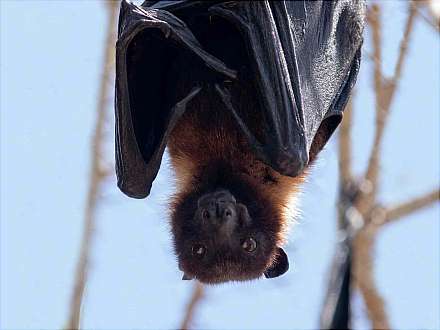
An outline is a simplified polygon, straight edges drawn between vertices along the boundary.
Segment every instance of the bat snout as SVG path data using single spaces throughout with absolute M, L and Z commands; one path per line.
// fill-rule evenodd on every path
M 198 214 L 205 223 L 216 225 L 228 231 L 233 229 L 238 220 L 238 216 L 236 199 L 234 197 L 228 190 L 221 190 L 203 195 L 198 201 Z

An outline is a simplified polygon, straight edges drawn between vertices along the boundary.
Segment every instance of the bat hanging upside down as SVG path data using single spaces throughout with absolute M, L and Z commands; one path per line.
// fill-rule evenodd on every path
M 146 1 L 139 7 L 124 0 L 121 4 L 116 55 L 116 169 L 119 189 L 132 198 L 147 198 L 160 167 L 164 150 L 168 147 L 171 163 L 176 173 L 177 191 L 171 203 L 171 224 L 175 250 L 184 279 L 196 279 L 205 283 L 248 280 L 261 277 L 272 278 L 285 274 L 289 267 L 288 258 L 282 247 L 295 209 L 294 201 L 311 164 L 341 121 L 344 108 L 356 79 L 359 68 L 365 5 L 362 0 L 326 1 Z
M 289 266 L 287 256 L 281 247 L 285 240 L 285 234 L 289 222 L 287 206 L 303 180 L 303 175 L 295 178 L 280 175 L 268 166 L 257 160 L 230 117 L 216 102 L 195 103 L 185 114 L 174 130 L 168 144 L 171 161 L 177 175 L 178 191 L 172 205 L 172 226 L 175 248 L 179 261 L 179 267 L 184 273 L 184 279 L 195 278 L 203 282 L 214 283 L 232 280 L 247 280 L 257 278 L 263 274 L 269 278 L 276 277 L 286 272 Z
M 288 257 L 282 247 L 286 240 L 286 236 L 289 225 L 292 221 L 292 210 L 297 192 L 305 177 L 305 172 L 295 177 L 283 176 L 258 159 L 233 117 L 215 91 L 216 84 L 207 84 L 201 92 L 186 106 L 186 110 L 173 130 L 168 141 L 168 147 L 172 165 L 176 173 L 178 191 L 171 205 L 172 232 L 180 269 L 184 272 L 183 279 L 195 279 L 207 283 L 216 283 L 234 280 L 239 281 L 254 279 L 263 275 L 267 278 L 277 277 L 285 273 L 289 267 Z M 247 118 L 251 131 L 261 133 L 263 119 L 260 112 L 255 111 L 257 105 L 250 74 L 243 70 L 238 81 L 236 108 L 241 118 Z M 176 73 L 178 83 L 177 91 L 185 90 L 185 83 L 192 84 L 200 72 L 192 71 Z M 233 89 L 229 80 L 222 83 Z M 314 142 L 322 143 L 317 135 Z M 181 63 L 174 66 L 178 68 L 182 67 Z

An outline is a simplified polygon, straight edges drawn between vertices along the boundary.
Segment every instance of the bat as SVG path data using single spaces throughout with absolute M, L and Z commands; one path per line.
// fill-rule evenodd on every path
M 175 249 L 179 258 L 179 267 L 184 273 L 184 279 L 196 278 L 204 283 L 216 283 L 231 280 L 247 280 L 260 277 L 263 273 L 268 278 L 276 277 L 284 273 L 289 267 L 287 255 L 282 248 L 289 221 L 286 214 L 286 207 L 303 180 L 304 175 L 293 177 L 281 175 L 256 157 L 246 138 L 241 132 L 232 115 L 226 111 L 221 99 L 213 88 L 208 87 L 189 103 L 184 114 L 174 128 L 168 140 L 169 153 L 172 165 L 176 173 L 178 191 L 171 205 L 172 214 L 171 218 Z M 237 110 L 244 115 L 257 106 L 252 91 L 251 77 L 243 74 L 242 81 L 235 82 L 241 87 Z M 175 76 L 179 86 L 173 90 L 185 94 L 186 86 L 191 84 L 195 75 L 204 74 L 194 70 L 190 72 L 177 70 L 184 64 L 177 60 Z M 252 130 L 260 130 L 259 124 L 262 118 L 254 118 Z
M 167 146 L 177 180 L 177 192 L 171 203 L 171 225 L 175 250 L 184 279 L 196 279 L 205 283 L 249 280 L 261 277 L 272 278 L 285 274 L 289 267 L 288 257 L 283 249 L 290 220 L 288 210 L 307 174 L 307 170 L 341 121 L 344 108 L 354 84 L 359 69 L 365 9 L 363 1 L 318 2 L 296 1 L 146 1 L 141 7 L 123 1 L 121 5 L 116 52 L 116 167 L 119 189 L 132 198 L 145 198 L 149 193 L 160 166 L 164 151 Z

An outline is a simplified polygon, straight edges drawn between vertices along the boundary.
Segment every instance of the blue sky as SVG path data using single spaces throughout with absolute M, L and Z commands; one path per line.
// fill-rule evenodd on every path
M 94 119 L 106 24 L 105 8 L 99 1 L 1 1 L 1 45 L 0 49 L 1 95 L 1 313 L 1 329 L 53 329 L 62 327 L 65 320 L 82 229 L 82 220 L 90 159 L 89 145 Z M 192 282 L 182 281 L 172 252 L 167 215 L 166 199 L 173 191 L 172 175 L 166 159 L 148 200 L 129 199 L 117 190 L 114 178 L 107 182 L 99 209 L 89 282 L 87 287 L 82 320 L 84 328 L 103 329 L 175 328 L 179 323 L 192 286 Z M 258 329 L 277 328 L 316 329 L 335 239 L 335 197 L 337 186 L 336 135 L 324 151 L 303 190 L 299 223 L 293 228 L 287 249 L 293 266 L 287 275 L 275 280 L 263 280 L 241 284 L 228 284 L 209 288 L 195 320 L 195 327 L 211 329 Z M 402 81 L 393 104 L 389 128 L 386 133 L 380 195 L 384 203 L 401 201 L 437 187 L 440 180 L 439 116 L 440 64 L 438 33 L 419 19 L 416 24 Z M 437 205 L 417 213 L 387 228 L 380 234 L 375 254 L 378 285 L 385 298 L 393 327 L 399 329 L 440 329 L 439 277 L 440 209 Z M 354 134 L 354 164 L 357 171 L 362 171 L 371 145 L 374 114 L 370 63 L 365 56 L 357 86 Z M 404 7 L 401 2 L 384 2 L 384 70 L 391 74 L 405 17 Z M 367 329 L 368 324 L 361 310 L 355 309 L 355 326 Z M 106 130 L 109 143 L 109 160 L 113 159 L 113 130 L 111 121 Z M 112 114 L 112 99 L 107 110 Z M 368 34 L 365 45 L 369 48 Z

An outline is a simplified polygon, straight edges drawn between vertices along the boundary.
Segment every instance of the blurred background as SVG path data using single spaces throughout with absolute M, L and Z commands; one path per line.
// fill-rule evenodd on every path
M 440 290 L 440 211 L 438 199 L 440 152 L 440 51 L 437 3 L 395 1 L 369 2 L 370 26 L 366 29 L 361 69 L 344 133 L 351 132 L 351 139 L 335 134 L 321 155 L 302 192 L 298 222 L 291 230 L 287 251 L 292 262 L 291 270 L 279 279 L 226 284 L 202 288 L 192 281 L 182 281 L 172 249 L 168 220 L 167 199 L 174 192 L 173 177 L 166 156 L 149 197 L 145 200 L 129 199 L 117 189 L 114 175 L 113 60 L 114 30 L 119 3 L 103 1 L 2 1 L 0 51 L 1 97 L 1 305 L 0 325 L 2 329 L 57 329 L 71 327 L 80 293 L 85 286 L 81 307 L 80 327 L 90 329 L 166 329 L 183 327 L 184 323 L 195 329 L 318 329 L 337 240 L 338 198 L 344 179 L 361 178 L 365 172 L 373 146 L 377 147 L 375 97 L 385 97 L 373 80 L 380 74 L 383 84 L 392 80 L 401 50 L 401 39 L 407 40 L 401 73 L 394 82 L 395 88 L 379 153 L 376 203 L 383 210 L 394 210 L 395 220 L 382 226 L 372 220 L 373 232 L 368 252 L 372 263 L 364 265 L 372 278 L 379 303 L 370 301 L 360 278 L 352 295 L 352 328 L 366 329 L 378 324 L 397 329 L 440 329 Z M 351 163 L 339 153 L 351 140 Z M 381 35 L 381 58 L 373 41 L 374 30 Z M 338 172 L 338 158 L 345 164 L 339 165 L 349 178 Z M 384 320 L 378 319 L 373 307 L 378 307 Z

